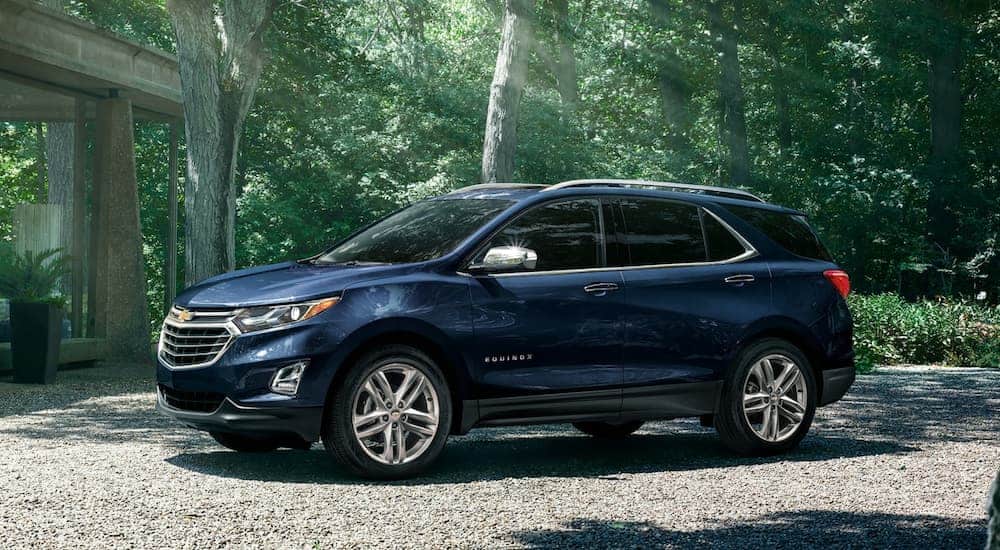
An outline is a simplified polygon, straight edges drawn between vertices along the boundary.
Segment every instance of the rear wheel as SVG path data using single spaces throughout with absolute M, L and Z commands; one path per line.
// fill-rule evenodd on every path
M 741 354 L 735 367 L 725 381 L 718 412 L 715 416 L 715 426 L 724 444 L 735 452 L 746 455 L 767 455 L 787 451 L 798 445 L 809 429 L 815 412 L 817 395 L 815 378 L 809 361 L 799 349 L 784 340 L 776 339 L 764 339 L 750 346 Z
M 615 422 L 579 422 L 573 423 L 573 426 L 582 432 L 597 438 L 608 439 L 618 439 L 627 437 L 636 431 L 643 425 L 643 421 L 638 421 Z
M 450 393 L 443 374 L 433 360 L 417 349 L 407 346 L 386 346 L 365 356 L 354 366 L 340 386 L 334 390 L 324 427 L 323 441 L 326 448 L 341 464 L 357 475 L 378 479 L 396 479 L 412 476 L 427 468 L 443 450 L 451 423 L 452 411 Z

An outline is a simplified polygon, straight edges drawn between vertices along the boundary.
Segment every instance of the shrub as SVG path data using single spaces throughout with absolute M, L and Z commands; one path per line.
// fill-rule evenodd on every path
M 895 294 L 852 295 L 848 302 L 855 321 L 854 343 L 859 371 L 865 372 L 877 365 L 900 363 L 941 363 L 956 366 L 1000 367 L 1000 308 L 950 301 L 907 303 Z
M 60 253 L 58 249 L 47 250 L 36 254 L 27 250 L 22 256 L 7 248 L 1 248 L 0 253 L 0 297 L 7 298 L 12 302 L 49 303 L 65 306 L 65 298 L 57 294 L 59 280 L 68 273 L 68 258 Z

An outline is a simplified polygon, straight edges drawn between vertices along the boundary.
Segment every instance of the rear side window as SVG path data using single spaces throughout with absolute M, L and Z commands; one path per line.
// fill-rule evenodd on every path
M 628 199 L 620 201 L 623 212 L 629 252 L 629 265 L 653 265 L 704 262 L 707 257 L 699 210 L 696 206 L 676 202 L 651 199 Z
M 603 267 L 603 244 L 598 201 L 586 199 L 553 203 L 535 208 L 516 219 L 494 236 L 478 254 L 473 263 L 481 262 L 489 248 L 503 246 L 521 246 L 535 251 L 538 256 L 535 271 L 547 271 Z
M 832 262 L 832 258 L 813 230 L 808 224 L 803 216 L 747 207 L 727 206 L 730 211 L 739 216 L 790 252 L 802 257 Z
M 709 261 L 722 261 L 731 259 L 741 255 L 747 251 L 743 244 L 725 227 L 715 217 L 708 213 L 703 211 L 702 214 L 702 222 L 704 227 L 708 250 L 708 257 Z

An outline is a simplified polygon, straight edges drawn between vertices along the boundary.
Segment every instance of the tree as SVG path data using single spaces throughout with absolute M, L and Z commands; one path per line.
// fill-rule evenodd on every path
M 167 4 L 175 30 L 185 115 L 185 128 L 188 164 L 185 183 L 186 255 L 186 284 L 233 269 L 235 261 L 235 176 L 241 134 L 246 116 L 254 97 L 265 61 L 263 39 L 274 9 L 275 0 L 223 0 L 217 3 L 198 0 L 168 0 Z
M 577 78 L 577 73 L 572 25 L 570 23 L 568 0 L 553 0 L 556 30 L 556 41 L 558 45 L 558 59 L 556 65 L 556 77 L 557 85 L 564 111 L 564 118 L 568 118 L 574 110 L 579 97 Z
M 688 155 L 691 150 L 690 134 L 692 129 L 691 104 L 692 88 L 684 62 L 676 48 L 671 43 L 657 43 L 651 46 L 654 52 L 657 88 L 659 92 L 660 105 L 666 128 L 668 143 L 675 154 Z M 670 0 L 650 0 L 650 11 L 654 30 L 660 31 L 657 35 L 658 40 L 666 41 L 666 37 L 661 35 L 677 14 Z
M 718 83 L 719 101 L 719 125 L 720 137 L 727 150 L 728 160 L 728 173 L 722 178 L 723 182 L 733 186 L 751 184 L 751 175 L 745 115 L 745 100 L 740 71 L 740 63 L 738 51 L 739 33 L 742 29 L 742 0 L 733 0 L 724 6 L 721 0 L 709 3 L 708 8 L 710 26 L 718 53 L 720 70 Z M 725 6 L 731 6 L 732 17 L 731 21 L 725 18 Z
M 929 11 L 937 16 L 933 22 L 928 60 L 928 86 L 930 109 L 930 152 L 928 164 L 931 183 L 928 206 L 928 233 L 934 242 L 946 249 L 952 244 L 957 227 L 956 211 L 957 187 L 964 183 L 961 174 L 961 122 L 962 94 L 960 78 L 962 58 L 962 34 L 960 3 L 943 0 L 932 0 Z
M 503 182 L 512 180 L 517 142 L 517 127 L 520 110 L 520 103 L 526 78 L 528 50 L 531 42 L 531 19 L 534 8 L 534 0 L 505 0 L 501 29 L 501 35 L 490 93 L 486 122 L 481 174 L 483 182 Z

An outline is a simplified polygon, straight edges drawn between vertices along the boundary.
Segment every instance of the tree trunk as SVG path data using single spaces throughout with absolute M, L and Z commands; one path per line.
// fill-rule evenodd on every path
M 61 228 L 59 238 L 59 246 L 64 254 L 68 255 L 72 253 L 73 233 L 73 199 L 75 131 L 73 122 L 59 122 L 46 124 L 46 146 L 48 189 L 48 203 L 60 205 Z M 63 280 L 62 285 L 64 294 L 69 295 L 71 278 L 67 275 Z
M 777 122 L 776 135 L 781 155 L 787 155 L 792 145 L 792 138 L 789 90 L 787 80 L 789 76 L 784 66 L 782 66 L 780 61 L 775 60 L 774 81 L 774 89 L 775 111 Z
M 863 68 L 854 65 L 849 72 L 848 88 L 846 102 L 849 127 L 848 142 L 848 151 L 852 157 L 865 155 L 869 149 L 868 142 L 868 135 L 865 129 L 866 114 L 864 108 L 862 92 L 864 75 Z
M 930 116 L 930 147 L 929 168 L 930 184 L 928 210 L 928 232 L 934 242 L 946 250 L 954 239 L 957 226 L 955 215 L 955 203 L 961 170 L 961 152 L 960 137 L 962 100 L 960 78 L 962 59 L 962 36 L 958 22 L 957 8 L 949 2 L 936 2 L 934 6 L 940 16 L 928 62 L 928 73 Z
M 999 469 L 990 491 L 988 514 L 988 528 L 986 549 L 991 550 L 1000 548 L 1000 471 Z
M 568 0 L 554 0 L 556 24 L 556 39 L 559 50 L 556 79 L 565 118 L 571 117 L 578 101 L 578 91 L 577 72 L 572 32 L 572 27 L 570 23 L 568 7 Z
M 175 29 L 185 115 L 185 131 L 187 150 L 187 176 L 185 180 L 186 258 L 186 285 L 235 268 L 235 241 L 234 237 L 236 192 L 234 178 L 240 138 L 245 118 L 254 98 L 264 63 L 263 36 L 270 21 L 274 5 L 273 0 L 224 0 L 218 4 L 196 0 L 168 0 L 167 4 Z
M 502 24 L 501 36 L 490 94 L 486 122 L 482 164 L 482 182 L 508 182 L 513 177 L 520 103 L 526 76 L 528 48 L 530 44 L 531 22 L 535 0 L 506 0 Z
M 36 153 L 36 172 L 37 177 L 36 202 L 40 204 L 46 202 L 46 159 L 45 140 L 42 123 L 35 123 Z
M 750 184 L 751 176 L 745 117 L 745 100 L 741 80 L 738 51 L 739 33 L 742 27 L 742 0 L 732 0 L 732 22 L 726 21 L 722 2 L 713 2 L 708 5 L 710 24 L 720 58 L 719 97 L 719 117 L 720 136 L 728 151 L 728 176 L 723 182 L 733 186 Z
M 680 57 L 671 44 L 656 44 L 655 48 L 656 64 L 656 82 L 660 98 L 661 109 L 665 124 L 668 142 L 672 151 L 686 156 L 691 150 L 690 138 L 692 122 L 690 114 L 690 108 L 692 89 Z M 650 0 L 650 7 L 654 29 L 665 29 L 671 18 L 671 8 L 669 0 Z

